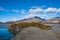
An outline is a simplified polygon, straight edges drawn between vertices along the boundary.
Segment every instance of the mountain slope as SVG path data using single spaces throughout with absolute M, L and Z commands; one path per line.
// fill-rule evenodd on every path
M 56 18 L 51 18 L 50 21 L 60 21 L 60 17 L 54 17 Z

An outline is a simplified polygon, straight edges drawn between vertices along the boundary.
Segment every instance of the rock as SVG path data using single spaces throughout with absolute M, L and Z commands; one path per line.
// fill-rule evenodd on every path
M 10 40 L 58 40 L 56 39 L 54 38 L 56 37 L 52 37 L 52 36 L 48 34 L 44 31 L 41 29 L 37 27 L 29 27 L 24 29 L 13 38 Z

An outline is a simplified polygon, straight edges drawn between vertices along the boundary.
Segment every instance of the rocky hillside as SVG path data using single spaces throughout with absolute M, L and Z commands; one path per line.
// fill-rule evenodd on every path
M 47 26 L 42 24 L 43 23 L 37 22 L 29 22 L 31 23 L 24 22 L 20 22 L 22 23 L 14 24 L 10 25 L 9 29 L 8 29 L 10 33 L 15 34 L 19 33 L 19 32 L 25 28 L 30 27 L 37 27 L 41 29 L 49 30 L 52 29 L 51 26 Z

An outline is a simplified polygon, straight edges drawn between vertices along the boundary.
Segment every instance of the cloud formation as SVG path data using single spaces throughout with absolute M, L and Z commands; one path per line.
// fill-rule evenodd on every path
M 49 18 L 54 17 L 58 16 L 56 14 L 60 13 L 60 8 L 54 8 L 50 7 L 45 9 L 38 7 L 37 8 L 35 7 L 33 8 L 32 8 L 27 11 L 28 15 L 25 16 L 25 18 L 33 17 L 36 16 L 49 19 Z M 50 16 L 51 16 L 52 17 L 50 17 Z
M 6 10 L 4 8 L 0 7 L 0 11 Z
M 16 13 L 20 12 L 20 10 L 16 9 L 12 9 L 11 12 L 15 12 Z
M 41 8 L 37 8 L 33 9 L 33 8 L 29 10 L 29 13 L 60 13 L 60 8 L 54 8 L 50 7 L 50 8 L 43 9 Z
M 20 10 L 20 13 L 25 14 L 26 12 L 26 10 Z
M 57 11 L 57 13 L 60 13 L 60 7 Z
M 27 12 L 30 13 L 38 13 L 36 14 L 43 12 L 43 9 L 39 8 L 35 8 L 37 9 L 31 9 Z
M 17 18 L 13 18 L 12 21 L 17 21 Z
M 38 7 L 36 7 L 34 6 L 28 10 L 27 13 L 38 13 L 36 14 L 41 13 L 60 13 L 60 8 L 56 8 L 50 7 L 45 9 L 41 7 L 36 6 Z M 4 11 L 8 12 L 11 11 L 12 12 L 25 14 L 26 12 L 27 11 L 23 9 L 21 10 L 17 9 L 13 9 L 9 10 L 2 7 L 0 7 L 0 11 Z M 43 7 L 45 7 L 44 5 Z
M 58 9 L 56 8 L 48 8 L 44 10 L 44 12 L 49 13 L 53 13 L 57 12 Z
M 44 17 L 47 18 L 55 17 L 57 13 L 58 15 L 60 12 L 60 8 L 52 8 L 54 7 L 44 8 L 40 7 L 36 6 L 38 7 L 33 7 L 27 10 L 21 9 L 23 10 L 15 9 L 8 10 L 2 7 L 0 7 L 0 11 L 9 12 L 9 11 L 12 12 L 17 13 L 21 13 L 22 15 L 25 14 L 27 14 L 23 17 L 26 18 L 32 17 L 36 16 L 44 18 Z M 15 19 L 16 18 L 12 19 L 15 20 Z M 44 6 L 43 5 L 43 7 L 44 7 Z M 52 17 L 49 17 L 50 16 Z
M 10 11 L 2 7 L 0 7 L 0 11 L 8 12 Z

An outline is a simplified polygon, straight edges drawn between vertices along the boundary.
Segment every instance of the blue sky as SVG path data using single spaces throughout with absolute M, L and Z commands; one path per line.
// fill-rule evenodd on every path
M 20 20 L 26 18 L 37 16 L 45 19 L 49 19 L 55 17 L 60 17 L 60 0 L 0 0 L 0 22 L 13 21 Z

